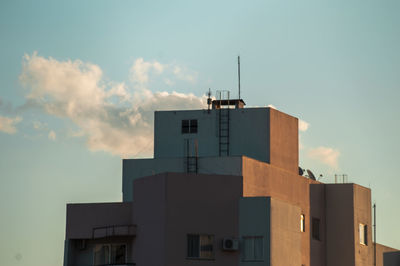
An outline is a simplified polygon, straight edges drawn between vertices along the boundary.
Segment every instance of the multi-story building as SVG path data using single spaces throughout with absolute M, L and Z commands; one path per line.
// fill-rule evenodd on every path
M 211 108 L 204 110 L 176 111 L 155 111 L 154 134 L 154 159 L 123 159 L 123 201 L 115 203 L 67 204 L 67 217 L 64 265 L 134 265 L 157 266 L 197 265 L 284 266 L 365 266 L 382 265 L 385 256 L 385 265 L 399 265 L 400 255 L 398 251 L 381 245 L 374 245 L 372 238 L 371 205 L 371 190 L 356 184 L 325 184 L 315 180 L 311 172 L 305 176 L 299 167 L 298 142 L 298 119 L 271 108 L 244 108 L 243 100 L 213 100 Z

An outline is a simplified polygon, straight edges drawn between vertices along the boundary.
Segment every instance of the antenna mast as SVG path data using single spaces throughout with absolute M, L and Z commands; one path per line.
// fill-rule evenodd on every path
M 239 100 L 241 99 L 240 94 L 240 56 L 238 56 L 238 88 Z

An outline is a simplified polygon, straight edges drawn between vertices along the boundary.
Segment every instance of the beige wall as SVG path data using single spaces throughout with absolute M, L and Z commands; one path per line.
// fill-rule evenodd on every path
M 271 203 L 270 242 L 271 266 L 281 266 L 296 265 L 301 266 L 302 262 L 301 245 L 301 236 L 307 234 L 300 232 L 300 221 L 301 209 L 298 207 L 276 199 L 271 198 Z
M 354 184 L 353 186 L 354 198 L 354 235 L 355 257 L 355 266 L 366 266 L 373 265 L 373 250 L 372 233 L 371 210 L 371 190 L 362 186 Z M 367 245 L 360 244 L 360 239 L 359 224 L 361 223 L 367 225 L 368 233 L 367 241 Z

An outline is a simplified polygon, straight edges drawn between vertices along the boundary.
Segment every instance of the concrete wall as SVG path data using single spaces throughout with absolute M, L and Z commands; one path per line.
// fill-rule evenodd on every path
M 79 204 L 67 204 L 66 239 L 88 239 L 92 238 L 93 228 L 114 225 L 128 225 L 132 224 L 131 215 L 132 217 L 132 204 L 128 202 L 126 203 L 101 203 Z
M 133 206 L 134 210 L 132 218 L 133 223 L 137 225 L 137 235 L 132 247 L 133 257 L 137 265 L 156 266 L 166 265 L 165 262 L 166 255 L 165 250 L 166 234 L 165 230 L 166 218 L 166 192 L 165 175 L 159 175 L 151 176 L 144 178 L 136 179 L 133 186 L 134 194 Z
M 241 247 L 241 252 L 239 260 L 239 266 L 270 266 L 270 241 L 271 229 L 270 225 L 271 217 L 271 198 L 267 197 L 241 197 L 239 204 L 239 227 L 240 247 L 244 246 L 243 245 L 243 237 L 250 236 L 264 236 L 264 261 L 243 261 L 243 250 Z
M 242 192 L 242 177 L 234 176 L 170 173 L 165 173 L 158 175 L 136 179 L 134 183 L 134 199 L 133 203 L 135 211 L 132 218 L 137 226 L 137 236 L 134 241 L 133 256 L 138 265 L 211 265 L 237 265 L 239 253 L 222 251 L 222 238 L 227 237 L 238 237 L 238 202 Z M 213 234 L 215 238 L 215 260 L 199 260 L 187 259 L 187 234 Z
M 133 197 L 133 181 L 138 178 L 167 172 L 186 172 L 185 158 L 159 158 L 157 159 L 124 159 L 123 162 L 122 181 L 123 201 L 125 202 L 132 201 Z M 198 173 L 209 174 L 236 175 L 241 176 L 242 170 L 242 157 L 200 157 L 198 160 Z
M 271 108 L 246 108 L 242 109 L 230 109 L 229 156 L 245 156 L 269 163 L 296 173 L 298 170 L 298 119 Z M 215 156 L 219 156 L 219 131 L 218 118 L 219 110 L 191 110 L 189 111 L 169 111 L 155 112 L 154 154 L 154 158 L 159 158 L 182 157 L 186 155 L 185 150 L 185 139 L 196 140 L 198 144 L 198 157 Z M 181 121 L 185 119 L 198 119 L 198 132 L 195 134 L 181 134 Z M 191 155 L 195 155 L 192 148 Z
M 298 149 L 299 145 L 298 140 L 298 118 L 293 117 L 274 109 L 270 109 L 270 128 L 269 126 L 270 134 L 269 142 L 270 150 L 270 159 L 269 164 L 285 169 L 294 173 L 298 173 L 299 161 L 299 153 Z
M 355 266 L 366 266 L 373 265 L 373 245 L 372 238 L 371 203 L 371 190 L 362 186 L 354 184 L 353 187 L 354 197 L 353 195 L 354 207 L 354 235 L 355 257 Z M 367 225 L 368 234 L 367 239 L 367 245 L 360 244 L 360 239 L 359 224 L 361 223 Z
M 247 157 L 243 157 L 243 196 L 248 197 L 267 196 L 284 201 L 300 208 L 300 212 L 305 215 L 305 219 L 306 225 L 310 225 L 310 197 L 309 184 L 319 184 L 319 182 L 300 176 L 291 172 Z M 309 234 L 301 234 L 301 263 L 307 266 L 310 265 L 310 239 Z M 300 231 L 300 217 L 298 217 L 298 225 L 295 227 Z
M 167 204 L 166 221 L 166 265 L 170 266 L 183 265 L 237 265 L 239 254 L 238 252 L 228 252 L 222 250 L 222 240 L 226 237 L 238 237 L 239 228 L 238 223 L 239 210 L 238 209 L 239 199 L 242 194 L 242 177 L 238 176 L 182 174 L 168 173 L 166 177 Z M 210 234 L 214 235 L 214 245 L 215 259 L 210 261 L 187 259 L 187 234 Z
M 326 239 L 327 237 L 326 250 L 327 266 L 335 266 L 339 265 L 344 266 L 355 266 L 355 249 L 354 214 L 353 184 L 325 184 L 326 202 Z
M 320 221 L 320 240 L 313 239 L 311 234 L 312 226 L 310 222 L 306 225 L 306 231 L 310 236 L 310 266 L 322 266 L 326 265 L 326 216 L 325 201 L 326 197 L 324 184 L 310 184 L 310 217 L 318 218 Z
M 271 212 L 270 216 L 271 218 L 270 225 L 271 239 L 270 243 L 271 249 L 271 266 L 304 265 L 302 258 L 302 243 L 301 238 L 307 236 L 307 234 L 300 231 L 300 222 L 301 208 L 297 206 L 272 198 L 271 199 Z

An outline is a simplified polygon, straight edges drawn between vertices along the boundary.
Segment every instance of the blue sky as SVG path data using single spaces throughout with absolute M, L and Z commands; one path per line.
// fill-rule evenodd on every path
M 119 1 L 18 1 L 5 0 L 0 2 L 0 195 L 0 265 L 58 265 L 62 264 L 65 223 L 65 203 L 72 202 L 116 201 L 121 199 L 121 157 L 151 157 L 152 111 L 165 109 L 198 108 L 204 106 L 204 95 L 207 90 L 229 89 L 236 97 L 237 79 L 236 56 L 241 55 L 242 95 L 248 106 L 273 106 L 302 120 L 300 159 L 302 166 L 325 176 L 321 181 L 332 182 L 334 174 L 347 174 L 350 181 L 372 188 L 372 199 L 377 203 L 378 242 L 400 248 L 398 221 L 400 217 L 398 210 L 400 183 L 397 164 L 400 160 L 399 124 L 400 74 L 400 3 L 395 1 Z

